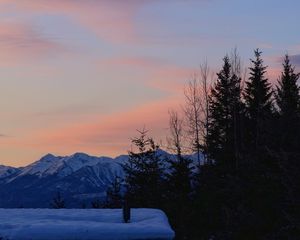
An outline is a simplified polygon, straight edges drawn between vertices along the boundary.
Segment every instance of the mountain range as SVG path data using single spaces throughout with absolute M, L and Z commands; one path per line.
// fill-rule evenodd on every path
M 0 165 L 0 208 L 16 208 L 20 207 L 29 208 L 45 208 L 49 207 L 51 202 L 56 194 L 60 192 L 66 203 L 66 207 L 75 208 L 85 205 L 89 206 L 91 201 L 105 199 L 107 188 L 112 184 L 116 177 L 124 178 L 124 173 L 122 165 L 128 160 L 128 155 L 122 155 L 115 158 L 90 156 L 84 153 L 76 153 L 70 156 L 55 156 L 51 154 L 47 154 L 39 160 L 27 166 L 18 168 L 4 166 Z M 160 149 L 158 154 L 162 157 L 174 158 L 175 156 Z
M 0 207 L 4 208 L 21 207 L 27 208 L 32 207 L 49 207 L 52 200 L 55 195 L 60 192 L 65 200 L 67 207 L 78 207 L 84 203 L 84 205 L 96 198 L 101 198 L 105 197 L 107 188 L 114 181 L 115 177 L 124 177 L 124 172 L 122 166 L 128 159 L 126 155 L 115 158 L 90 156 L 84 153 L 76 153 L 72 155 L 63 157 L 47 154 L 39 160 L 25 167 L 16 168 L 0 165 Z

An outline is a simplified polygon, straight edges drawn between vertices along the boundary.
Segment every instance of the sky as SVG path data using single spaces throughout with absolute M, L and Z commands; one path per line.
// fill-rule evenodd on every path
M 38 159 L 45 154 L 67 155 L 77 152 L 85 152 L 94 155 L 115 156 L 126 153 L 130 148 L 130 139 L 138 134 L 135 130 L 146 127 L 157 142 L 164 143 L 168 129 L 168 110 L 173 109 L 180 109 L 184 103 L 183 92 L 184 86 L 193 75 L 199 71 L 199 66 L 206 59 L 212 71 L 218 71 L 222 63 L 222 58 L 236 46 L 245 67 L 249 66 L 249 60 L 253 55 L 253 49 L 260 48 L 263 52 L 263 58 L 268 68 L 268 76 L 271 82 L 275 83 L 281 69 L 281 57 L 287 53 L 291 56 L 292 63 L 300 70 L 300 44 L 299 15 L 300 1 L 256 0 L 83 0 L 0 0 L 0 164 L 14 166 L 24 166 Z

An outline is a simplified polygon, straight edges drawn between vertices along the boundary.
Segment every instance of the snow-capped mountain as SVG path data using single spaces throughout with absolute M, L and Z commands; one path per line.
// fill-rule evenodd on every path
M 107 189 L 114 181 L 117 177 L 124 178 L 124 173 L 122 165 L 128 160 L 128 155 L 122 155 L 115 158 L 90 156 L 84 153 L 76 153 L 69 156 L 55 156 L 51 154 L 47 154 L 39 160 L 27 166 L 20 168 L 16 168 L 4 166 L 0 166 L 0 207 L 48 207 L 53 198 L 59 190 L 63 196 L 68 207 L 80 207 L 82 204 L 89 205 L 93 200 L 105 197 Z M 157 153 L 162 159 L 167 159 L 175 158 L 175 156 L 159 149 Z M 193 159 L 195 156 L 188 156 Z M 166 167 L 168 163 L 166 160 Z
M 0 179 L 2 179 L 7 177 L 20 171 L 20 169 L 12 167 L 0 165 Z
M 95 197 L 105 196 L 107 188 L 111 185 L 116 177 L 124 178 L 122 165 L 129 157 L 125 155 L 121 156 L 114 159 L 106 157 L 100 157 L 90 156 L 84 153 L 76 153 L 72 155 L 64 157 L 47 154 L 39 160 L 23 168 L 15 168 L 4 166 L 0 166 L 0 207 L 49 207 L 49 204 L 57 191 L 61 192 L 64 196 L 70 207 L 77 207 L 81 204 L 78 199 L 83 200 L 92 201 Z
M 72 155 L 65 157 L 55 156 L 51 154 L 46 155 L 39 160 L 23 168 L 21 172 L 17 177 L 24 175 L 36 175 L 40 177 L 44 177 L 57 174 L 60 177 L 64 177 L 69 175 L 83 167 L 87 166 L 91 166 L 95 165 L 99 163 L 106 163 L 104 162 L 112 163 L 113 159 L 106 157 L 98 157 L 90 156 L 84 153 L 76 153 Z

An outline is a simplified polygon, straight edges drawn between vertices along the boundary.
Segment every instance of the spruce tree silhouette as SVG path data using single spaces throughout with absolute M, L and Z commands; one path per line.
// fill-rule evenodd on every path
M 236 165 L 237 159 L 235 159 L 236 143 L 239 139 L 234 139 L 241 135 L 236 132 L 238 121 L 236 121 L 242 110 L 241 93 L 240 83 L 241 79 L 233 73 L 229 57 L 225 56 L 223 60 L 224 64 L 222 70 L 217 74 L 218 78 L 216 83 L 211 91 L 209 104 L 210 118 L 208 133 L 208 147 L 211 158 L 218 162 L 219 165 L 233 169 Z
M 162 160 L 158 153 L 159 147 L 154 141 L 153 139 L 147 136 L 147 130 L 143 129 L 144 130 L 138 131 L 140 135 L 132 140 L 133 145 L 137 148 L 137 151 L 129 151 L 129 158 L 128 162 L 124 166 L 124 170 L 126 174 L 126 181 L 128 185 L 128 197 L 131 206 L 136 207 L 156 207 L 161 206 L 162 198 L 163 167 Z
M 296 149 L 300 150 L 300 99 L 299 86 L 296 84 L 300 76 L 300 73 L 295 73 L 295 68 L 291 66 L 290 60 L 288 55 L 285 55 L 283 66 L 283 70 L 279 79 L 275 95 L 276 103 L 278 107 L 279 119 L 279 128 L 281 133 L 280 136 L 279 148 L 286 151 L 292 151 Z
M 269 136 L 270 126 L 269 124 L 272 117 L 273 106 L 272 101 L 272 93 L 271 85 L 268 80 L 265 76 L 267 67 L 263 65 L 263 61 L 261 57 L 262 52 L 257 49 L 254 51 L 255 59 L 253 60 L 251 59 L 252 66 L 250 68 L 250 76 L 248 81 L 246 81 L 246 87 L 244 91 L 244 96 L 246 108 L 246 114 L 248 121 L 246 125 L 247 128 L 246 131 L 248 134 L 247 138 L 248 142 L 247 145 L 252 151 L 256 151 L 261 150 L 268 145 L 270 139 Z

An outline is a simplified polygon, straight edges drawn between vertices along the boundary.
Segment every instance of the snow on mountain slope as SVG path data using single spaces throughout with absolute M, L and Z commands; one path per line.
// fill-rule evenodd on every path
M 47 154 L 39 160 L 23 168 L 19 175 L 17 176 L 21 176 L 29 174 L 30 175 L 38 175 L 40 176 L 44 174 L 52 167 L 58 165 L 60 161 L 60 157 L 57 157 L 51 154 Z
M 83 167 L 88 166 L 93 166 L 99 163 L 113 162 L 113 159 L 106 157 L 98 157 L 90 156 L 84 153 L 76 153 L 72 155 L 64 157 L 59 156 L 55 156 L 51 154 L 46 155 L 39 160 L 23 168 L 17 177 L 27 175 L 36 175 L 40 177 L 43 177 L 56 174 L 60 177 L 64 177 L 69 175 Z
M 110 168 L 114 166 L 120 169 L 120 165 L 124 164 L 128 160 L 129 156 L 127 155 L 121 155 L 115 158 L 115 159 L 107 157 L 99 157 L 91 156 L 87 154 L 83 153 L 76 153 L 70 156 L 55 156 L 51 154 L 47 154 L 39 160 L 23 168 L 18 169 L 4 166 L 0 167 L 0 178 L 8 176 L 14 173 L 14 177 L 10 181 L 22 176 L 30 175 L 34 175 L 40 177 L 46 177 L 52 175 L 56 175 L 59 177 L 65 177 L 79 170 L 84 167 L 89 166 L 94 166 L 98 164 L 106 165 L 106 167 Z M 162 159 L 175 159 L 176 156 L 159 149 L 157 153 Z M 118 170 L 120 175 L 122 175 L 121 170 Z M 190 157 L 195 158 L 192 154 Z
M 47 170 L 46 174 L 53 174 L 58 173 L 59 178 L 60 177 L 64 177 L 69 175 L 84 167 L 89 166 L 93 166 L 100 163 L 102 164 L 107 163 L 109 163 L 113 161 L 113 159 L 106 157 L 98 157 L 90 156 L 86 154 L 82 153 L 76 153 L 72 155 L 71 156 L 62 158 L 59 164 L 56 165 Z
M 114 182 L 116 177 L 124 178 L 124 172 L 122 166 L 118 163 L 117 163 L 112 160 L 109 162 L 99 163 L 95 165 L 91 166 L 86 166 L 81 168 L 75 172 L 67 176 L 62 178 L 61 180 L 56 182 L 56 187 L 60 189 L 65 189 L 70 192 L 76 195 L 78 194 L 91 193 L 98 193 L 102 192 L 105 197 L 107 188 Z
M 124 178 L 124 172 L 122 167 L 120 164 L 113 162 L 107 162 L 105 163 L 99 163 L 93 166 L 87 166 L 76 172 L 77 174 L 81 174 L 82 171 L 85 171 L 85 174 L 83 174 L 84 177 L 80 180 L 84 181 L 88 181 L 96 186 L 105 185 L 113 183 L 116 177 Z
M 2 165 L 0 165 L 0 179 L 2 179 L 16 173 L 20 171 L 18 168 L 11 167 Z
M 10 175 L 5 171 L 5 177 L 0 179 L 0 207 L 48 207 L 53 197 L 58 191 L 62 193 L 67 202 L 69 207 L 78 207 L 85 200 L 81 197 L 79 198 L 76 196 L 87 196 L 86 203 L 89 204 L 94 199 L 93 195 L 97 194 L 105 197 L 107 189 L 114 181 L 116 177 L 124 178 L 124 172 L 121 163 L 128 159 L 125 157 L 119 157 L 117 161 L 111 158 L 90 156 L 84 153 L 76 153 L 72 155 L 64 157 L 48 154 L 37 161 L 25 167 L 19 169 Z M 4 177 L 4 166 L 2 169 Z

